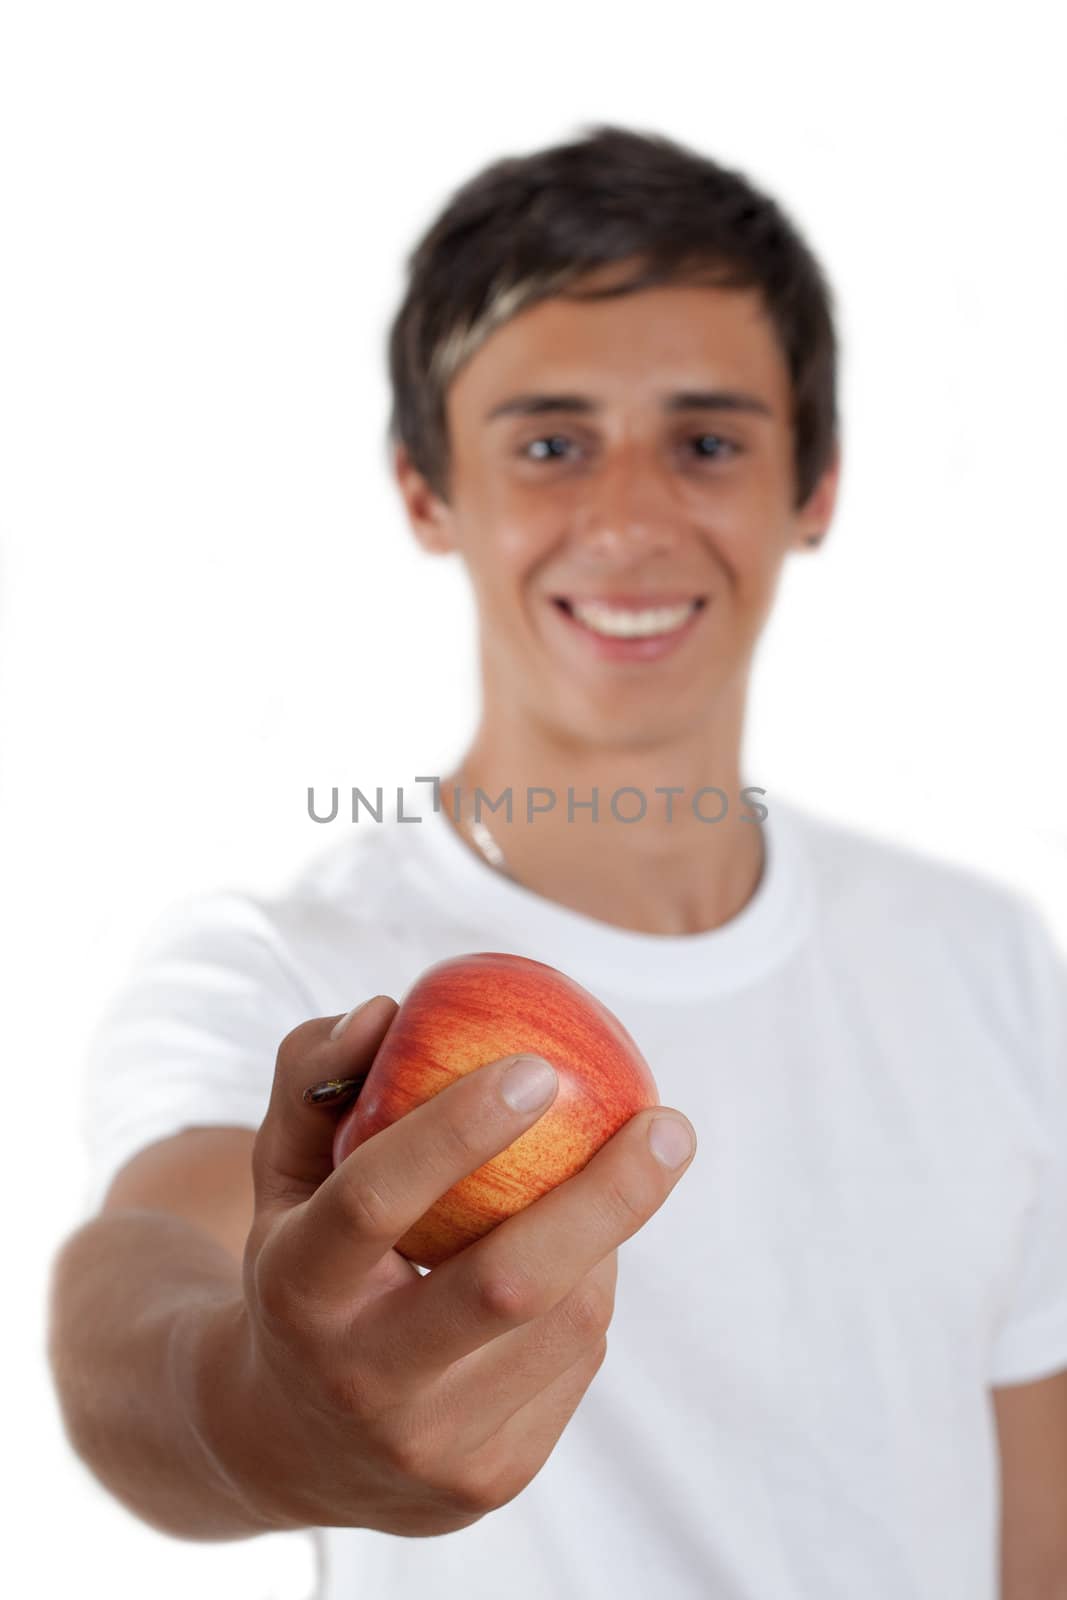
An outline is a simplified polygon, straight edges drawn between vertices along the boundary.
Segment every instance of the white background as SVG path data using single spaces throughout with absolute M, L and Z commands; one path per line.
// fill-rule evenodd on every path
M 305 814 L 307 784 L 375 787 L 446 769 L 471 727 L 475 678 L 471 603 L 459 569 L 417 553 L 385 469 L 385 326 L 401 294 L 403 258 L 452 189 L 488 160 L 563 139 L 602 119 L 669 134 L 741 169 L 780 198 L 824 260 L 840 301 L 845 472 L 837 517 L 825 549 L 790 565 L 758 664 L 747 751 L 751 780 L 835 816 L 977 866 L 1028 889 L 1067 943 L 1067 775 L 1063 739 L 1065 240 L 1062 178 L 1066 124 L 1050 6 L 660 3 L 632 10 L 542 0 L 535 7 L 56 3 L 7 4 L 0 25 L 0 422 L 0 668 L 8 1154 L 5 1166 L 5 1452 L 19 1482 L 7 1495 L 1 1585 L 25 1558 L 20 1594 L 295 1600 L 312 1581 L 300 1536 L 213 1546 L 175 1542 L 145 1527 L 106 1496 L 65 1445 L 42 1357 L 48 1262 L 76 1217 L 85 1172 L 76 1118 L 84 1040 L 148 922 L 172 900 L 202 887 L 276 887 L 328 836 Z

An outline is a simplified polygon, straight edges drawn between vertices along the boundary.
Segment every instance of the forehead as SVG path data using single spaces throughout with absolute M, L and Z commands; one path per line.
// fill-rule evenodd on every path
M 494 331 L 462 367 L 448 390 L 447 405 L 456 420 L 481 421 L 492 407 L 513 392 L 540 386 L 590 394 L 606 400 L 651 398 L 666 388 L 740 388 L 760 394 L 779 416 L 788 408 L 789 379 L 785 360 L 759 290 L 670 283 L 598 300 L 553 297 L 529 306 Z M 576 286 L 584 288 L 608 279 L 589 277 Z

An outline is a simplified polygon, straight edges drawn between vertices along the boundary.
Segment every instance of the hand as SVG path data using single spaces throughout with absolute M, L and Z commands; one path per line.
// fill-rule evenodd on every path
M 334 1171 L 330 1147 L 340 1110 L 304 1103 L 303 1090 L 318 1081 L 366 1073 L 397 1008 L 395 1001 L 378 995 L 332 1040 L 333 1018 L 312 1020 L 291 1031 L 279 1049 L 270 1104 L 252 1151 L 256 1208 L 242 1266 L 245 1298 L 240 1390 L 245 1442 L 231 1468 L 292 1525 L 368 1527 L 406 1536 L 436 1535 L 465 1527 L 517 1496 L 544 1464 L 604 1359 L 615 1294 L 618 1247 L 657 1211 L 692 1157 L 672 1172 L 653 1158 L 646 1135 L 660 1108 L 635 1114 L 577 1174 L 423 1277 L 392 1245 L 451 1186 L 506 1148 L 548 1108 L 556 1089 L 537 1110 L 514 1112 L 501 1096 L 511 1058 L 472 1071 L 363 1143 Z

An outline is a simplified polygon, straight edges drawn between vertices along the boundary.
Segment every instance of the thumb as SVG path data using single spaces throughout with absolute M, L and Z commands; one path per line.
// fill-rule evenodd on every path
M 257 1216 L 287 1210 L 307 1199 L 333 1171 L 332 1146 L 339 1113 L 352 1105 L 399 1006 L 389 995 L 376 995 L 343 1017 L 316 1018 L 302 1023 L 285 1036 L 278 1050 L 269 1107 L 253 1143 L 252 1168 Z M 332 1033 L 344 1023 L 336 1038 Z

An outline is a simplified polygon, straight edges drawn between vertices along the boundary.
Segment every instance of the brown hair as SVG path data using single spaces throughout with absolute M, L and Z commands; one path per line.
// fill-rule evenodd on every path
M 496 160 L 456 190 L 407 258 L 408 284 L 387 338 L 392 407 L 387 437 L 390 450 L 400 443 L 436 495 L 447 501 L 450 471 L 444 394 L 459 368 L 498 325 L 538 300 L 563 293 L 570 282 L 607 263 L 637 258 L 637 273 L 599 290 L 567 291 L 569 298 L 600 298 L 660 283 L 704 281 L 726 288 L 759 288 L 786 357 L 792 381 L 796 507 L 803 506 L 831 461 L 839 432 L 836 399 L 837 346 L 832 289 L 810 248 L 774 200 L 757 190 L 744 175 L 659 134 L 604 124 L 586 128 L 582 138 L 532 153 Z

